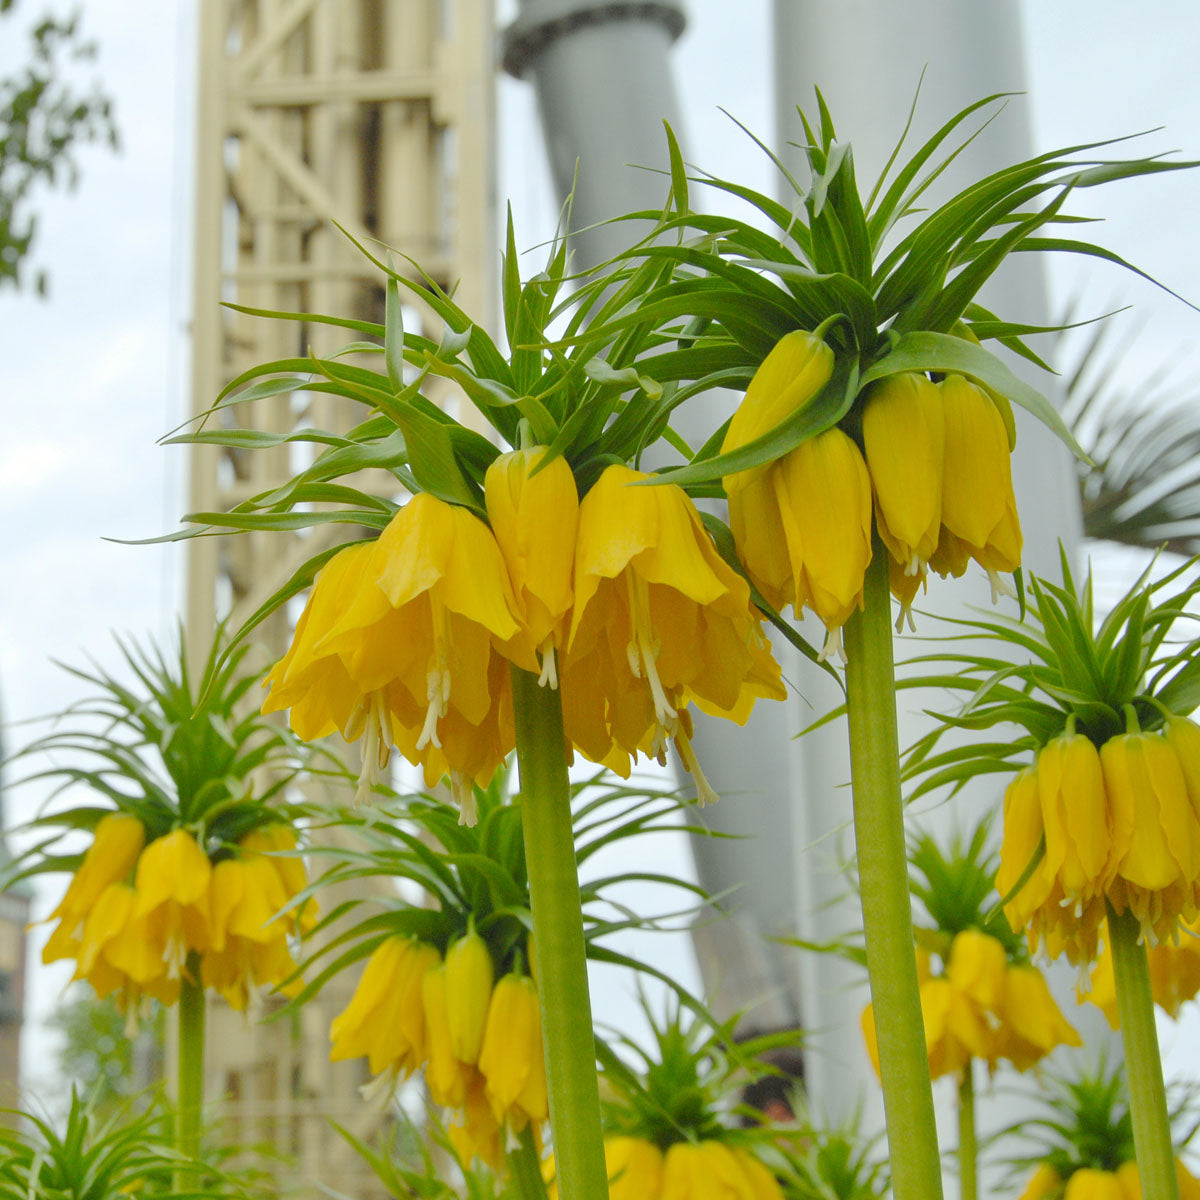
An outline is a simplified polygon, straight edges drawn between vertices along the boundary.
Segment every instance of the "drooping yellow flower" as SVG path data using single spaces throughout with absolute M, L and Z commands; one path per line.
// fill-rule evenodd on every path
M 506 564 L 527 632 L 541 662 L 540 684 L 557 687 L 557 658 L 565 644 L 573 596 L 572 579 L 578 522 L 579 501 L 574 477 L 568 463 L 560 455 L 542 467 L 547 447 L 536 447 L 501 455 L 489 466 L 485 478 L 485 499 L 489 522 Z
M 805 606 L 815 612 L 830 633 L 822 657 L 841 652 L 840 628 L 861 603 L 864 575 L 871 556 L 870 511 L 870 482 L 862 456 L 851 439 L 835 427 L 811 437 L 730 495 L 730 524 L 739 555 L 752 582 L 777 611 L 791 605 L 798 618 Z
M 999 1059 L 1008 1058 L 1019 1071 L 1028 1070 L 1060 1044 L 1080 1045 L 1078 1034 L 1065 1020 L 1038 969 L 1028 963 L 1010 962 L 1002 942 L 974 928 L 957 933 L 950 944 L 945 975 L 931 975 L 927 957 L 919 961 L 920 998 L 932 1078 L 963 1073 L 973 1058 L 983 1059 L 993 1068 Z M 872 1004 L 861 1014 L 865 1044 L 877 1074 L 879 1065 Z
M 165 963 L 168 977 L 174 979 L 181 976 L 189 952 L 206 950 L 211 945 L 211 912 L 210 889 L 212 867 L 208 855 L 191 834 L 180 828 L 149 843 L 138 858 L 135 880 L 137 899 L 133 914 L 135 918 L 144 919 Z
M 568 737 L 588 757 L 628 775 L 630 757 L 641 751 L 663 760 L 670 739 L 695 778 L 701 799 L 714 799 L 691 750 L 688 701 L 743 723 L 757 697 L 784 698 L 785 692 L 759 617 L 752 611 L 747 583 L 721 560 L 690 499 L 675 485 L 635 486 L 649 477 L 622 466 L 609 466 L 581 503 L 575 574 L 575 600 L 563 687 L 564 718 Z
M 536 1123 L 548 1119 L 548 1108 L 540 1011 L 537 989 L 529 977 L 508 973 L 498 981 L 493 991 L 483 1039 L 478 1058 L 478 1069 L 485 1082 L 485 1092 L 497 1122 L 519 1131 L 530 1121 Z
M 1152 995 L 1156 1004 L 1173 1018 L 1177 1018 L 1182 1005 L 1200 993 L 1200 918 L 1182 925 L 1175 940 L 1146 948 Z M 1112 1029 L 1120 1028 L 1112 955 L 1106 943 L 1091 972 L 1089 991 L 1079 993 L 1080 1002 L 1087 1001 L 1102 1009 Z
M 1064 1194 L 1064 1200 L 1128 1200 L 1128 1196 L 1116 1173 L 1108 1171 L 1085 1167 L 1075 1171 L 1068 1179 Z
M 258 828 L 240 840 L 239 846 L 244 856 L 262 855 L 278 874 L 282 882 L 287 903 L 292 900 L 308 887 L 309 881 L 304 862 L 297 852 L 296 833 L 290 826 L 276 822 Z M 315 926 L 319 913 L 316 898 L 308 897 L 303 904 L 292 909 L 282 920 L 286 928 L 297 935 L 307 934 Z
M 1033 964 L 1011 964 L 1006 971 L 999 1023 L 996 1030 L 994 1052 L 996 1057 L 1009 1059 L 1018 1071 L 1028 1071 L 1059 1045 L 1078 1046 L 1082 1044 L 1079 1034 L 1066 1020 L 1051 993 L 1042 972 Z
M 874 496 L 877 528 L 892 557 L 909 577 L 925 574 L 926 565 L 936 549 L 942 517 L 943 466 L 945 438 L 941 399 L 935 385 L 924 375 L 910 372 L 889 376 L 870 386 L 862 410 L 863 443 Z
M 527 669 L 538 669 L 532 650 L 522 637 L 508 572 L 491 530 L 471 512 L 421 493 L 400 509 L 376 542 L 341 551 L 319 575 L 290 650 L 266 678 L 271 690 L 263 711 L 290 708 L 292 725 L 302 737 L 319 736 L 336 728 L 350 741 L 365 734 L 363 792 L 386 764 L 390 745 L 423 769 L 428 787 L 447 775 L 468 823 L 474 819 L 472 784 L 486 785 L 513 744 L 510 697 L 504 652 Z
M 257 991 L 281 984 L 297 969 L 287 942 L 290 921 L 279 917 L 289 898 L 284 881 L 271 860 L 260 853 L 249 853 L 222 860 L 213 868 L 210 890 L 211 934 L 210 947 L 202 954 L 201 981 L 221 993 L 234 1010 L 243 1011 Z
M 1063 952 L 1075 963 L 1090 960 L 1097 952 L 1100 926 L 1106 915 L 1105 892 L 1113 877 L 1115 849 L 1114 818 L 1096 750 L 1090 740 L 1080 735 L 1063 735 L 1044 746 L 1033 767 L 1020 772 L 1010 783 L 1004 801 L 1004 831 L 996 889 L 1008 900 L 1005 911 L 1013 930 L 1027 929 L 1032 949 L 1043 943 L 1051 957 Z M 1044 837 L 1044 856 L 1037 865 L 1030 868 Z
M 782 1193 L 773 1176 L 744 1149 L 710 1139 L 697 1142 L 678 1142 L 668 1148 L 665 1159 L 660 1200 L 782 1200 Z
M 332 1044 L 330 1056 L 333 1062 L 366 1054 L 371 1073 L 389 1072 L 398 1077 L 415 1070 L 425 1059 L 425 1022 L 423 996 L 423 977 L 440 964 L 441 957 L 436 948 L 406 935 L 393 935 L 384 940 L 370 956 L 350 1003 L 333 1021 L 330 1029 Z
M 106 886 L 97 898 L 85 921 L 77 956 L 76 979 L 87 979 L 100 998 L 116 993 L 119 1008 L 135 1021 L 142 997 L 147 994 L 165 1004 L 173 1004 L 179 995 L 180 977 L 168 975 L 160 944 L 155 938 L 146 919 L 136 914 L 137 896 L 133 888 L 121 881 Z
M 999 940 L 976 929 L 968 929 L 956 934 L 952 941 L 947 966 L 947 977 L 959 992 L 966 996 L 981 1009 L 994 1012 L 1000 1009 L 1004 1000 L 1008 962 L 1005 948 Z
M 1011 479 L 1010 440 L 1002 413 L 991 395 L 962 376 L 949 374 L 936 386 L 940 397 L 944 427 L 944 465 L 941 508 L 941 531 L 931 565 L 942 574 L 962 575 L 968 559 L 973 557 L 988 573 L 995 602 L 1001 592 L 1012 595 L 1012 589 L 1002 582 L 999 574 L 1014 572 L 1021 562 L 1022 540 Z
M 722 447 L 722 453 L 729 453 L 768 433 L 813 400 L 831 377 L 834 365 L 834 353 L 823 341 L 807 330 L 795 330 L 781 337 L 756 370 L 744 397 L 731 419 Z M 765 467 L 727 477 L 725 483 L 729 496 L 753 481 L 754 473 Z
M 1062 1180 L 1056 1171 L 1047 1164 L 1041 1164 L 1036 1169 L 1018 1200 L 1046 1200 L 1059 1194 L 1062 1187 Z
M 605 1138 L 604 1149 L 607 1175 L 609 1183 L 608 1200 L 658 1200 L 662 1187 L 664 1160 L 663 1152 L 653 1143 L 641 1137 L 620 1135 Z M 552 1154 L 543 1165 L 543 1174 L 547 1189 L 547 1200 L 560 1200 L 554 1158 Z
M 463 1106 L 472 1071 L 471 1067 L 457 1057 L 453 1046 L 447 1013 L 448 1005 L 447 966 L 444 964 L 426 973 L 422 981 L 422 1000 L 425 1017 L 426 1049 L 428 1059 L 425 1069 L 425 1079 L 431 1097 L 436 1104 L 454 1107 Z
M 74 955 L 69 946 L 73 941 L 77 941 L 84 922 L 102 891 L 111 883 L 125 880 L 130 874 L 145 843 L 145 830 L 140 820 L 129 814 L 118 812 L 104 816 L 97 824 L 92 843 L 71 880 L 63 897 L 47 920 L 59 919 L 60 925 L 51 939 L 55 950 L 48 943 L 43 962 Z
M 455 1151 L 464 1166 L 469 1166 L 474 1158 L 478 1157 L 495 1171 L 500 1171 L 504 1158 L 504 1142 L 502 1126 L 494 1115 L 486 1093 L 486 1086 L 483 1076 L 472 1068 L 459 1120 L 450 1125 L 447 1131 Z
M 1110 738 L 1101 749 L 1104 782 L 1111 804 L 1116 877 L 1108 890 L 1109 902 L 1118 913 L 1128 908 L 1138 919 L 1146 935 L 1157 943 L 1173 936 L 1180 921 L 1196 918 L 1200 899 L 1200 818 L 1191 802 L 1179 757 L 1165 737 L 1156 733 L 1130 733 Z
M 494 982 L 494 966 L 487 943 L 472 929 L 448 948 L 445 961 L 447 1022 L 450 1044 L 457 1059 L 473 1065 L 478 1059 L 484 1035 Z

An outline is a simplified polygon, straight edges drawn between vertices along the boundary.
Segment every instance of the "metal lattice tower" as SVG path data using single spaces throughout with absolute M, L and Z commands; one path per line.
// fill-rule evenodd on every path
M 328 313 L 382 321 L 383 293 L 381 275 L 331 222 L 336 221 L 359 240 L 376 239 L 414 258 L 468 310 L 488 320 L 492 305 L 494 261 L 492 156 L 493 34 L 491 0 L 200 0 L 192 401 L 194 415 L 205 413 L 227 381 L 263 361 L 331 352 L 348 340 L 344 332 L 313 323 L 262 320 L 220 307 L 222 301 L 277 311 Z M 213 1004 L 207 1066 L 207 1095 L 222 1100 L 221 1115 L 232 1141 L 270 1143 L 299 1163 L 302 1189 L 318 1178 L 349 1194 L 367 1196 L 363 1166 L 329 1127 L 330 1116 L 362 1136 L 373 1121 L 357 1095 L 366 1067 L 328 1062 L 328 1025 L 348 994 L 344 988 L 307 1007 L 297 1021 L 260 1025 Z M 234 628 L 285 582 L 305 559 L 346 534 L 326 525 L 307 535 L 256 532 L 228 538 L 198 538 L 188 542 L 186 621 L 193 661 L 209 646 L 215 620 L 228 614 Z M 200 444 L 192 448 L 189 507 L 192 512 L 221 511 L 281 484 L 306 462 L 288 445 L 248 453 Z M 211 417 L 282 433 L 309 425 L 336 431 L 362 419 L 366 411 L 321 393 L 293 393 Z M 291 631 L 283 611 L 257 631 L 270 654 L 282 655 Z

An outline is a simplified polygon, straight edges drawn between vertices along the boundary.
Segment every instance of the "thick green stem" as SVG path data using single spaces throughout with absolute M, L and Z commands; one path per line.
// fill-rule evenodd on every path
M 541 1172 L 540 1161 L 531 1126 L 527 1125 L 520 1135 L 518 1145 L 507 1152 L 507 1160 L 518 1200 L 546 1200 L 547 1192 Z
M 856 848 L 869 979 L 873 1004 L 895 1200 L 939 1200 L 942 1190 L 931 1083 L 919 996 L 900 783 L 887 552 L 876 537 L 873 558 L 865 577 L 865 609 L 855 613 L 845 627 L 847 691 Z
M 551 1120 L 560 1200 L 607 1200 L 608 1190 L 600 1118 L 599 1096 L 576 855 L 570 808 L 570 793 L 560 697 L 558 691 L 538 686 L 537 676 L 513 666 L 512 675 L 522 817 L 536 949 L 537 978 L 543 1025 Z
M 1166 1100 L 1145 944 L 1139 942 L 1140 924 L 1130 912 L 1118 915 L 1109 910 L 1108 924 L 1120 1021 L 1136 1156 L 1143 1196 L 1162 1200 L 1178 1200 L 1179 1194 L 1174 1162 L 1174 1150 Z
M 977 1138 L 975 1116 L 975 1093 L 973 1083 L 974 1059 L 969 1059 L 959 1082 L 958 1107 L 960 1192 L 961 1200 L 977 1200 L 978 1192 L 977 1149 Z
M 176 1148 L 181 1156 L 193 1162 L 200 1161 L 202 1121 L 204 1098 L 204 1074 L 206 1001 L 203 986 L 199 983 L 200 965 L 198 956 L 193 953 L 188 959 L 187 976 L 183 981 L 177 1006 L 178 1034 L 176 1136 Z M 199 1180 L 192 1180 L 193 1170 L 181 1167 L 176 1173 L 176 1191 L 192 1191 Z

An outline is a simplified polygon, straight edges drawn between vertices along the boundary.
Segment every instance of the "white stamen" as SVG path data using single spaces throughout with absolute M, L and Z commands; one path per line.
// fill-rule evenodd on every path
M 558 690 L 558 680 L 555 649 L 552 641 L 549 637 L 541 648 L 542 663 L 538 683 L 540 687 L 548 687 L 552 690 Z
M 1016 600 L 1017 594 L 1013 586 L 997 572 L 991 568 L 987 568 L 987 572 L 991 591 L 991 602 L 996 605 L 1001 595 Z
M 360 1086 L 359 1093 L 362 1100 L 369 1108 L 382 1113 L 391 1102 L 400 1081 L 400 1075 L 396 1066 L 392 1065 L 387 1068 L 368 1084 Z
M 430 669 L 427 676 L 427 696 L 428 706 L 422 730 L 415 747 L 418 751 L 431 744 L 435 748 L 442 748 L 437 733 L 437 722 L 445 714 L 449 691 L 449 673 L 437 667 Z
M 459 824 L 470 827 L 476 826 L 478 819 L 477 806 L 473 783 L 472 779 L 461 772 L 451 769 L 449 773 L 452 793 L 460 809 Z
M 844 666 L 848 662 L 842 640 L 842 631 L 840 626 L 828 630 L 826 641 L 818 657 L 818 662 L 825 662 L 835 655 Z

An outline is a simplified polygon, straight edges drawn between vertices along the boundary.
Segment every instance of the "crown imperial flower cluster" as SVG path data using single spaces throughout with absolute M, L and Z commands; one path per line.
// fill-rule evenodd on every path
M 1033 949 L 1042 943 L 1052 957 L 1063 952 L 1076 964 L 1096 958 L 1101 927 L 1109 906 L 1117 913 L 1133 912 L 1149 942 L 1160 943 L 1175 936 L 1180 922 L 1194 922 L 1200 902 L 1200 729 L 1189 719 L 1171 716 L 1161 732 L 1131 732 L 1110 737 L 1098 748 L 1083 734 L 1065 734 L 1046 743 L 1031 766 L 1014 778 L 1005 795 L 1005 829 L 998 888 L 1010 898 L 1005 910 L 1014 928 L 1027 928 Z
M 999 401 L 962 375 L 950 374 L 936 384 L 924 373 L 902 372 L 868 386 L 861 401 L 861 446 L 838 425 L 818 432 L 771 463 L 724 476 L 734 538 L 750 579 L 774 608 L 812 609 L 830 632 L 822 656 L 840 652 L 840 628 L 862 602 L 864 574 L 871 558 L 871 518 L 889 554 L 893 592 L 903 604 L 898 629 L 929 569 L 960 577 L 972 558 L 987 570 L 994 594 L 1007 589 L 999 575 L 1019 567 L 1022 541 L 1011 481 L 1010 444 Z M 761 363 L 726 433 L 721 452 L 735 451 L 803 410 L 832 378 L 835 355 L 815 334 L 800 330 L 784 336 Z
M 671 742 L 695 778 L 701 799 L 715 799 L 690 748 L 690 702 L 744 723 L 757 697 L 784 698 L 780 674 L 744 580 L 720 558 L 689 497 L 674 485 L 646 486 L 650 477 L 620 466 L 608 467 L 580 504 L 569 467 L 560 457 L 542 465 L 545 448 L 504 454 L 487 471 L 486 494 L 491 528 L 468 510 L 420 492 L 401 508 L 377 540 L 342 549 L 319 574 L 289 650 L 268 675 L 267 712 L 290 708 L 292 727 L 306 741 L 337 731 L 350 741 L 365 735 L 360 796 L 378 780 L 393 747 L 424 770 L 428 787 L 448 774 L 466 823 L 474 821 L 473 786 L 486 786 L 515 743 L 508 663 L 539 673 L 541 684 L 561 689 L 567 740 L 589 758 L 628 776 L 632 759 L 643 752 L 662 761 Z
M 303 863 L 294 854 L 295 834 L 278 824 L 252 832 L 215 863 L 190 833 L 180 828 L 148 842 L 142 821 L 128 813 L 112 813 L 99 820 L 93 841 L 50 919 L 59 921 L 43 950 L 43 962 L 75 959 L 77 979 L 86 979 L 100 997 L 115 995 L 119 1008 L 135 1021 L 144 996 L 172 1005 L 178 998 L 191 954 L 199 955 L 199 982 L 221 993 L 234 1009 L 244 1010 L 255 993 L 278 986 L 297 971 L 288 940 L 309 930 L 317 917 L 313 900 L 289 909 L 290 902 L 308 884 Z
M 932 1078 L 963 1073 L 974 1057 L 986 1061 L 993 1069 L 1001 1059 L 1008 1059 L 1018 1071 L 1027 1071 L 1059 1045 L 1081 1045 L 1080 1038 L 1061 1013 L 1040 970 L 1028 962 L 1012 962 L 1003 942 L 978 930 L 968 928 L 952 939 L 944 971 L 935 974 L 929 952 L 918 951 L 921 1005 Z M 862 1014 L 863 1031 L 869 1055 L 878 1075 L 879 1065 L 872 1004 Z
M 496 1168 L 503 1158 L 507 1131 L 519 1132 L 532 1122 L 536 1128 L 549 1117 L 537 988 L 530 977 L 511 972 L 495 980 L 491 956 L 484 939 L 472 931 L 451 944 L 444 958 L 435 946 L 403 933 L 387 936 L 370 955 L 350 1003 L 331 1023 L 331 1058 L 335 1061 L 365 1055 L 381 1089 L 390 1092 L 397 1081 L 422 1068 L 433 1102 L 459 1112 L 449 1132 L 464 1163 L 476 1156 Z

